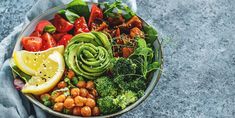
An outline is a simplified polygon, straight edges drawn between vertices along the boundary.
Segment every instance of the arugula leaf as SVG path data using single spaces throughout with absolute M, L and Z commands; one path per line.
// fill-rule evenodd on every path
M 157 70 L 160 66 L 161 64 L 158 62 L 156 61 L 148 65 L 147 73 Z
M 87 3 L 82 0 L 73 0 L 73 1 L 69 3 L 66 7 L 68 10 L 79 15 L 80 16 L 84 16 L 86 19 L 87 21 L 89 19 L 90 11 L 89 13 L 89 8 L 87 4 Z
M 157 31 L 151 26 L 145 25 L 143 27 L 144 32 L 146 36 L 146 38 L 145 38 L 147 43 L 151 45 L 152 46 L 156 39 L 157 39 L 158 35 Z
M 49 25 L 45 26 L 43 30 L 44 32 L 53 33 L 56 31 L 56 27 L 52 25 Z
M 60 14 L 66 18 L 70 23 L 74 23 L 76 19 L 80 17 L 80 16 L 73 12 L 69 10 L 60 10 L 59 13 Z

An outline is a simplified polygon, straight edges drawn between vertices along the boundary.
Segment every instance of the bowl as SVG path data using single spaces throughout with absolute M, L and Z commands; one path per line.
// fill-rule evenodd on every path
M 160 69 L 159 69 L 150 75 L 151 79 L 150 83 L 149 83 L 144 95 L 134 103 L 130 105 L 124 109 L 118 112 L 112 114 L 100 116 L 95 116 L 98 117 L 112 117 L 120 115 L 131 110 L 141 104 L 150 94 L 156 85 L 159 80 L 161 75 L 161 71 L 163 67 L 163 61 L 162 48 L 160 43 L 158 39 L 154 42 L 154 47 L 157 52 L 154 53 L 158 55 L 159 56 L 155 56 L 155 60 L 156 60 L 161 63 L 161 65 Z M 22 31 L 18 38 L 15 46 L 14 51 L 17 51 L 22 50 L 21 41 L 22 37 L 27 36 L 29 36 L 34 29 L 36 25 L 40 20 L 44 19 L 49 20 L 53 18 L 54 14 L 60 10 L 65 8 L 65 4 L 60 6 L 49 9 L 43 13 L 32 20 Z M 50 108 L 45 106 L 40 102 L 31 94 L 24 94 L 28 99 L 31 102 L 40 108 L 49 113 L 59 117 L 68 118 L 78 118 L 81 116 L 77 116 L 69 115 L 54 111 Z M 144 20 L 139 17 L 142 20 L 143 24 L 148 25 Z M 88 3 L 88 5 L 91 5 L 91 3 Z

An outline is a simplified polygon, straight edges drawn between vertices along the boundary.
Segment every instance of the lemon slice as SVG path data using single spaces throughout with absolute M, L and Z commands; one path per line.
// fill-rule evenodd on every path
M 23 50 L 21 51 L 15 51 L 13 54 L 13 59 L 18 68 L 20 68 L 20 70 L 21 70 L 25 73 L 29 75 L 35 75 L 35 74 L 42 63 L 47 57 L 55 51 L 57 51 L 61 54 L 65 53 L 64 52 L 64 46 L 56 46 L 58 47 L 54 47 L 44 51 L 36 52 L 31 52 Z
M 34 76 L 26 83 L 22 90 L 23 93 L 31 93 L 37 95 L 42 94 L 49 91 L 55 87 L 56 85 L 60 80 L 63 75 L 63 73 L 65 69 L 65 65 L 63 57 L 59 52 L 55 51 L 43 60 L 42 61 L 42 62 Z

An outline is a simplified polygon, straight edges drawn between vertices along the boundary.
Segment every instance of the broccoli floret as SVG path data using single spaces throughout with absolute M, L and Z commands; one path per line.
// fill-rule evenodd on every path
M 115 102 L 112 100 L 116 99 L 112 96 L 105 96 L 107 97 L 99 98 L 97 101 L 97 102 L 102 114 L 108 114 L 116 112 L 121 108 L 117 107 L 119 106 L 113 103 Z
M 131 74 L 135 73 L 136 71 L 136 64 L 132 63 L 133 62 L 129 59 L 121 58 L 117 58 L 117 59 L 114 63 L 112 70 L 114 76 L 122 75 Z
M 101 97 L 110 96 L 116 96 L 117 94 L 117 88 L 112 80 L 112 79 L 109 78 L 105 76 L 101 77 L 95 80 L 96 89 L 98 93 Z
M 122 108 L 120 109 L 125 109 L 128 105 L 135 102 L 138 98 L 136 93 L 131 91 L 127 91 L 123 92 L 123 94 L 119 95 L 113 100 L 114 104 L 119 106 L 120 107 Z
M 130 90 L 136 92 L 140 91 L 141 90 L 145 90 L 146 88 L 146 83 L 144 77 L 142 75 L 138 75 L 137 74 L 133 75 L 129 75 L 128 77 L 124 76 L 117 76 L 114 80 L 115 83 L 123 90 Z M 133 78 L 131 79 L 125 79 L 127 78 Z

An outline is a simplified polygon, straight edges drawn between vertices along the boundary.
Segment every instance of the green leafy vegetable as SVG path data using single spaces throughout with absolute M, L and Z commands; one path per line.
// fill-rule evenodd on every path
M 10 61 L 10 65 L 14 73 L 24 80 L 26 82 L 30 80 L 32 76 L 29 75 L 20 70 L 14 63 L 13 61 Z
M 117 94 L 117 88 L 110 78 L 104 76 L 102 77 L 101 77 L 95 80 L 96 89 L 98 93 L 101 97 L 110 96 L 116 96 Z
M 117 58 L 117 59 L 114 63 L 112 70 L 112 71 L 114 75 L 115 76 L 128 74 L 132 74 L 136 72 L 136 65 L 133 63 L 132 62 L 130 59 L 121 58 Z
M 120 107 L 122 108 L 120 109 L 125 109 L 128 105 L 135 102 L 138 98 L 136 93 L 131 91 L 125 91 L 124 93 L 118 96 L 113 100 L 114 104 L 119 106 Z
M 147 25 L 144 25 L 143 28 L 144 32 L 146 36 L 145 41 L 146 39 L 146 42 L 152 46 L 155 40 L 157 39 L 158 35 L 157 31 L 151 26 Z
M 115 103 L 114 105 L 114 97 L 112 96 L 107 96 L 105 97 L 99 98 L 97 101 L 97 103 L 100 109 L 102 114 L 108 114 L 116 112 L 120 109 Z
M 54 33 L 56 31 L 56 27 L 52 25 L 48 25 L 46 26 L 45 26 L 43 31 L 46 32 L 50 33 Z
M 66 18 L 70 23 L 74 23 L 76 20 L 76 19 L 80 17 L 80 16 L 73 12 L 69 10 L 60 10 L 59 12 L 62 16 L 66 17 Z
M 86 19 L 87 21 L 89 18 L 89 16 L 90 14 L 88 6 L 86 2 L 82 0 L 73 0 L 73 1 L 69 3 L 66 7 L 68 10 L 72 12 L 81 16 L 84 16 Z

